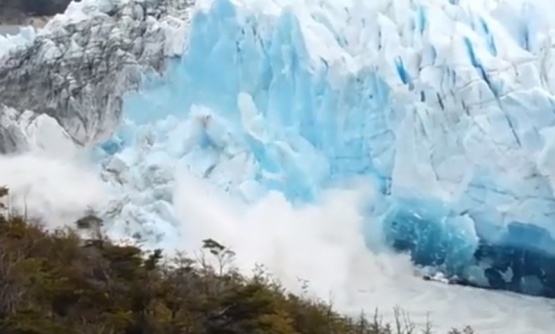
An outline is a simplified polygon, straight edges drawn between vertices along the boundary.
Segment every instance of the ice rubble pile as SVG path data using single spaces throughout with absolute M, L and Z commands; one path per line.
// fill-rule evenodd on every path
M 105 169 L 105 177 L 126 196 L 109 212 L 115 231 L 166 243 L 175 233 L 171 204 L 175 169 L 187 168 L 247 202 L 255 201 L 269 191 L 279 191 L 298 204 L 318 199 L 320 189 L 356 175 L 372 176 L 382 195 L 367 213 L 381 220 L 384 240 L 398 250 L 409 250 L 417 264 L 430 265 L 473 284 L 555 297 L 555 242 L 551 237 L 555 207 L 552 178 L 554 172 L 555 74 L 552 39 L 555 35 L 547 17 L 551 5 L 545 2 L 454 0 L 400 0 L 374 1 L 198 0 L 195 7 L 181 56 L 167 61 L 163 75 L 143 70 L 160 66 L 128 67 L 143 72 L 141 85 L 122 85 L 119 74 L 98 85 L 104 99 L 84 94 L 96 90 L 95 86 L 85 87 L 75 105 L 70 94 L 49 95 L 44 105 L 69 111 L 54 116 L 74 139 L 86 141 L 115 123 L 120 109 L 108 102 L 111 96 L 122 97 L 123 119 L 113 138 L 103 143 L 97 153 Z M 79 21 L 112 20 L 111 34 L 103 35 L 105 45 L 113 40 L 146 43 L 143 33 L 132 34 L 137 21 L 158 22 L 130 15 L 124 20 L 107 18 L 113 12 L 101 12 L 105 2 L 84 1 L 96 5 L 90 19 Z M 25 48 L 28 72 L 50 57 L 37 56 L 32 46 Z M 150 50 L 162 50 L 171 32 L 149 40 Z M 87 23 L 72 24 L 69 13 L 56 24 L 61 32 Z M 40 111 L 39 96 L 15 107 Z M 0 102 L 17 95 L 22 86 L 0 95 Z M 141 64 L 131 46 L 115 53 L 133 54 L 132 62 Z M 88 126 L 74 124 L 95 116 L 99 119 Z M 86 69 L 74 68 L 67 71 L 69 78 Z M 47 26 L 42 45 L 52 42 Z M 69 89 L 73 80 L 61 78 Z M 87 59 L 82 51 L 73 57 Z M 10 56 L 10 64 L 20 57 Z

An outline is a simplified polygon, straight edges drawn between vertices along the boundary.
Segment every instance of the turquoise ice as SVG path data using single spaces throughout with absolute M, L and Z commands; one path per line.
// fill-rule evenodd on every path
M 543 263 L 555 255 L 555 243 L 550 236 L 554 229 L 555 201 L 553 194 L 555 114 L 553 52 L 545 9 L 525 2 L 449 1 L 346 1 L 311 1 L 305 2 L 213 0 L 201 1 L 191 23 L 186 50 L 181 57 L 170 59 L 164 76 L 145 73 L 142 88 L 125 96 L 122 125 L 111 139 L 102 146 L 107 154 L 129 166 L 133 180 L 151 204 L 134 208 L 154 220 L 172 221 L 171 211 L 163 188 L 171 184 L 171 169 L 186 168 L 246 202 L 255 201 L 269 191 L 280 191 L 292 202 L 300 204 L 317 200 L 321 190 L 358 175 L 372 178 L 382 197 L 368 214 L 378 218 L 385 243 L 399 250 L 411 251 L 414 261 L 485 285 L 482 264 L 475 253 L 484 246 L 514 248 L 519 255 L 495 255 L 512 263 L 525 252 Z M 542 281 L 543 287 L 531 289 L 526 282 L 511 290 L 549 295 L 555 292 Z M 539 275 L 523 266 L 522 280 Z

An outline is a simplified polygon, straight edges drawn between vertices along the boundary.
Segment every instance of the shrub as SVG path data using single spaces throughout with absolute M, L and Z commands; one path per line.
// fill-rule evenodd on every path
M 392 326 L 381 323 L 377 316 L 370 322 L 363 316 L 356 320 L 341 315 L 325 303 L 290 294 L 259 266 L 251 277 L 240 274 L 232 265 L 234 253 L 214 240 L 208 239 L 203 242 L 203 256 L 195 260 L 184 255 L 167 260 L 160 250 L 146 252 L 137 247 L 114 244 L 98 233 L 90 233 L 96 237 L 88 239 L 79 237 L 79 229 L 94 229 L 99 220 L 91 216 L 78 222 L 78 228 L 47 232 L 39 225 L 4 210 L 0 217 L 0 333 L 9 334 L 184 334 L 367 334 L 417 333 L 409 321 L 399 321 Z M 210 265 L 208 256 L 216 259 L 217 265 Z M 7 196 L 8 190 L 2 187 L 0 196 Z M 462 332 L 453 330 L 453 334 L 472 332 L 468 329 Z M 405 319 L 400 312 L 398 319 Z

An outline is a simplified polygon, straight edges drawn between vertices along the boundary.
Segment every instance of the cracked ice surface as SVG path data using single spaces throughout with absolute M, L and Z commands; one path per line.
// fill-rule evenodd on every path
M 372 207 L 373 215 L 382 217 L 386 239 L 400 237 L 415 226 L 410 219 L 394 220 L 399 214 L 439 221 L 436 237 L 443 241 L 426 246 L 429 234 L 414 232 L 423 253 L 438 253 L 455 272 L 469 262 L 481 236 L 491 241 L 504 241 L 507 225 L 517 222 L 533 224 L 553 232 L 555 208 L 552 179 L 555 168 L 552 151 L 555 119 L 552 30 L 543 8 L 525 2 L 437 1 L 378 1 L 368 5 L 361 2 L 305 1 L 200 1 L 189 32 L 187 49 L 182 57 L 172 61 L 164 77 L 147 76 L 141 90 L 126 95 L 123 114 L 127 123 L 115 138 L 104 146 L 117 151 L 108 166 L 127 179 L 123 187 L 131 187 L 142 200 L 128 203 L 127 208 L 134 216 L 171 222 L 172 169 L 180 165 L 251 202 L 272 189 L 284 193 L 288 199 L 298 202 L 316 200 L 321 189 L 356 175 L 371 175 L 384 198 Z M 541 249 L 555 255 L 555 244 L 545 237 Z M 537 243 L 532 239 L 519 242 Z

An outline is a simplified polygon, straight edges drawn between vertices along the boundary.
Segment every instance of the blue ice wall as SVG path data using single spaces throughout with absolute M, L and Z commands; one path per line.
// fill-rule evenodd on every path
M 194 104 L 203 106 L 211 111 L 211 116 L 226 120 L 225 130 L 234 133 L 242 146 L 252 154 L 260 170 L 256 178 L 265 188 L 282 191 L 293 199 L 310 200 L 327 181 L 352 175 L 369 174 L 386 179 L 392 165 L 389 145 L 395 138 L 389 126 L 389 88 L 380 78 L 370 71 L 357 77 L 351 77 L 340 90 L 333 89 L 327 81 L 326 64 L 322 63 L 324 69 L 318 73 L 313 72 L 296 16 L 286 11 L 280 16 L 271 31 L 261 31 L 257 18 L 247 17 L 242 20 L 235 17 L 234 8 L 228 1 L 216 1 L 209 13 L 198 12 L 193 21 L 190 34 L 190 49 L 183 58 L 171 61 L 166 75 L 162 78 L 147 76 L 142 90 L 138 93 L 129 93 L 124 102 L 124 115 L 138 125 L 160 120 L 169 115 L 186 117 Z M 238 93 L 246 93 L 251 96 L 257 111 L 256 120 L 262 127 L 262 138 L 249 133 L 238 107 Z
M 390 57 L 392 72 L 381 71 L 379 66 L 366 66 L 338 78 L 337 69 L 324 57 L 316 58 L 308 47 L 298 18 L 293 10 L 284 10 L 277 18 L 241 11 L 227 0 L 215 0 L 209 10 L 197 12 L 191 24 L 188 50 L 180 59 L 171 59 L 163 78 L 147 73 L 140 91 L 128 93 L 124 101 L 124 123 L 113 138 L 101 146 L 106 153 L 126 161 L 143 189 L 150 189 L 142 178 L 169 165 L 173 168 L 188 168 L 247 201 L 254 201 L 269 190 L 281 191 L 293 202 L 315 201 L 323 188 L 354 176 L 370 176 L 377 184 L 383 205 L 375 212 L 383 232 L 383 240 L 395 250 L 410 252 L 415 264 L 433 267 L 477 285 L 532 294 L 554 296 L 555 241 L 551 237 L 555 202 L 549 180 L 539 173 L 515 174 L 496 165 L 498 159 L 486 149 L 492 147 L 512 152 L 539 152 L 546 146 L 537 129 L 555 125 L 553 98 L 544 91 L 525 88 L 510 92 L 502 77 L 494 77 L 488 67 L 500 52 L 495 37 L 484 20 L 470 15 L 464 16 L 474 33 L 473 38 L 460 37 L 460 61 L 465 63 L 464 70 L 438 62 L 447 60 L 433 44 L 423 46 L 421 59 L 442 73 L 428 83 L 423 82 L 424 72 L 413 73 L 408 56 Z M 411 22 L 413 39 L 423 38 L 433 21 L 422 7 L 415 10 Z M 442 184 L 458 185 L 457 196 L 441 196 Z M 435 182 L 428 182 L 413 173 L 433 170 Z M 349 41 L 334 30 L 337 44 L 349 49 Z M 494 102 L 494 107 L 484 102 L 479 109 L 472 109 L 477 97 Z M 457 155 L 474 158 L 448 165 Z M 384 44 L 376 42 L 366 48 L 386 49 Z M 461 85 L 464 75 L 472 79 L 472 85 Z M 172 201 L 168 198 L 153 196 L 153 201 Z M 518 205 L 509 215 L 503 207 Z

